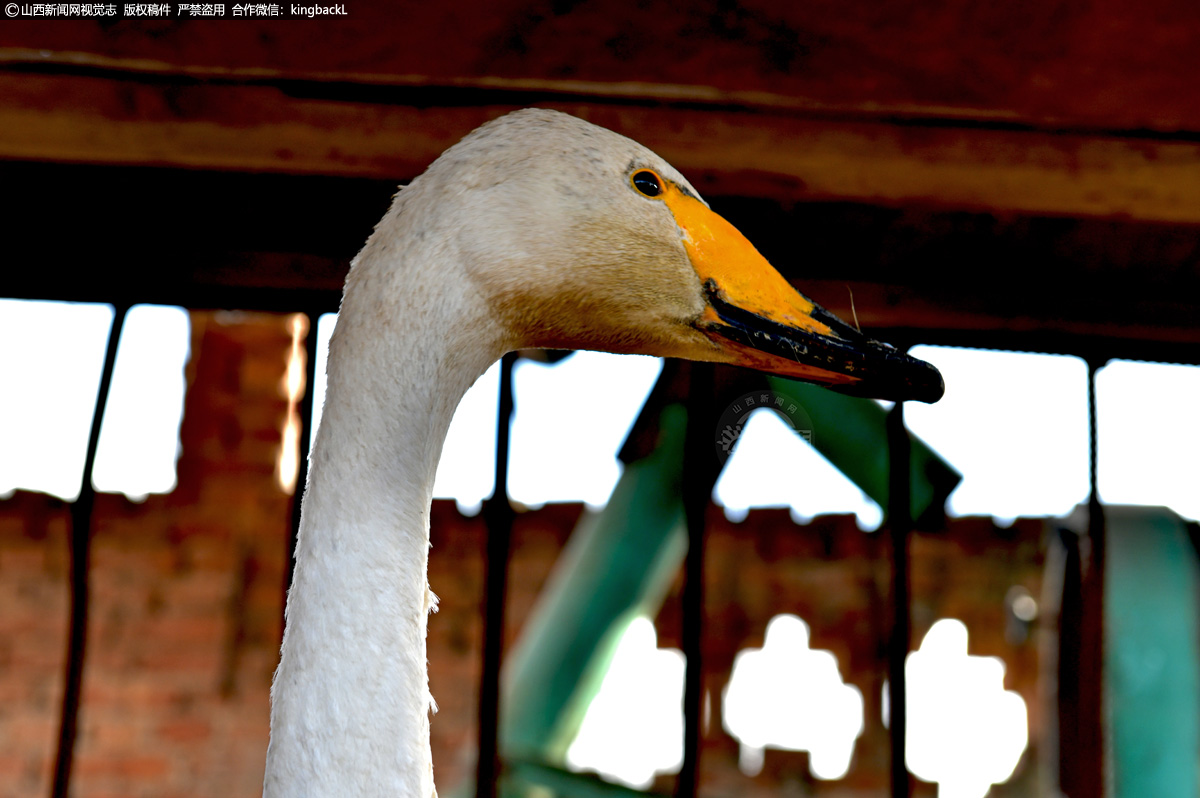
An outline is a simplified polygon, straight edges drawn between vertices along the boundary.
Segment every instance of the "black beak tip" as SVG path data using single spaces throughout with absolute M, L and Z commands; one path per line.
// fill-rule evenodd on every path
M 730 303 L 710 279 L 705 285 L 710 305 L 721 319 L 721 323 L 710 323 L 705 331 L 731 340 L 749 348 L 816 367 L 821 370 L 854 378 L 854 382 L 833 384 L 823 383 L 835 391 L 854 396 L 895 401 L 918 401 L 933 404 L 944 396 L 944 383 L 940 372 L 931 364 L 903 353 L 892 346 L 869 338 L 818 306 L 814 306 L 813 318 L 829 327 L 831 334 L 819 334 L 786 326 Z M 803 377 L 819 384 L 821 379 Z
M 834 390 L 849 395 L 892 401 L 918 401 L 929 404 L 937 403 L 945 394 L 944 380 L 936 367 L 922 360 L 898 353 L 889 354 L 882 368 L 872 369 L 876 372 L 858 382 L 843 385 L 831 386 Z
M 920 375 L 912 383 L 912 399 L 923 403 L 932 404 L 943 398 L 945 391 L 945 385 L 941 374 L 932 364 L 912 358 L 915 367 L 918 363 L 920 368 L 913 368 L 914 373 Z

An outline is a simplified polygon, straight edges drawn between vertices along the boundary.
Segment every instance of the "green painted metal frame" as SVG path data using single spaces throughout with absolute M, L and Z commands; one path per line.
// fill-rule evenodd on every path
M 814 424 L 812 443 L 816 449 L 882 508 L 889 508 L 889 455 L 887 425 L 888 411 L 874 401 L 842 395 L 820 387 L 782 378 L 768 377 L 767 382 L 771 390 L 795 398 Z M 944 503 L 961 479 L 961 475 L 933 452 L 928 445 L 910 433 L 911 492 L 910 509 L 917 529 L 935 530 L 944 526 Z
M 507 794 L 535 785 L 553 795 L 577 798 L 668 798 L 663 793 L 638 790 L 606 781 L 594 775 L 577 773 L 542 762 L 518 760 L 508 762 L 503 788 L 507 788 Z
M 1200 672 L 1200 565 L 1183 520 L 1164 507 L 1106 507 L 1107 537 L 1105 620 L 1105 677 L 1112 750 L 1112 794 L 1117 798 L 1148 796 L 1198 797 L 1200 789 Z
M 651 614 L 660 605 L 686 554 L 687 545 L 681 487 L 688 410 L 664 385 L 676 372 L 666 368 L 630 437 L 653 430 L 657 446 L 629 463 L 605 509 L 582 518 L 505 667 L 500 751 L 506 760 L 560 764 L 610 663 L 617 643 L 630 621 L 640 613 Z M 887 507 L 889 477 L 887 411 L 875 403 L 788 380 L 770 378 L 767 388 L 798 400 L 814 423 L 813 445 L 874 500 Z M 945 499 L 962 478 L 923 443 L 911 437 L 912 511 L 920 528 L 940 528 Z M 520 782 L 522 769 L 509 774 Z
M 501 750 L 506 758 L 514 756 L 559 763 L 607 669 L 620 636 L 633 618 L 659 604 L 687 551 L 681 490 L 686 410 L 679 404 L 665 406 L 660 417 L 661 445 L 649 455 L 628 465 L 605 509 L 585 516 L 579 523 L 506 666 L 504 699 L 501 720 Z

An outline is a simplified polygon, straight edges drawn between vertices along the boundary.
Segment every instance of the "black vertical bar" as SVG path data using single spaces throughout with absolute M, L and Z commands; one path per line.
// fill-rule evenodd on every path
M 1098 370 L 1103 366 L 1105 361 L 1100 361 L 1090 357 L 1087 361 L 1088 369 L 1088 406 L 1089 484 L 1090 490 L 1089 503 L 1098 503 L 1098 433 L 1096 387 L 1096 378 Z
M 1106 516 L 1098 494 L 1098 426 L 1096 384 L 1097 372 L 1108 360 L 1089 356 L 1088 361 L 1089 464 L 1089 483 L 1090 487 L 1087 535 L 1089 544 L 1084 561 L 1083 597 L 1084 601 L 1082 626 L 1085 637 L 1084 662 L 1080 662 L 1080 675 L 1085 707 L 1081 722 L 1085 748 L 1080 761 L 1086 769 L 1085 789 L 1079 792 L 1086 797 L 1103 798 L 1107 791 L 1106 765 L 1105 718 L 1106 691 L 1104 687 L 1105 625 Z
M 674 794 L 678 798 L 691 798 L 697 794 L 703 715 L 703 658 L 702 635 L 705 599 L 704 582 L 706 513 L 717 471 L 717 461 L 714 449 L 713 390 L 713 366 L 706 363 L 690 363 L 689 370 L 690 377 L 687 426 L 683 470 L 683 499 L 688 538 L 683 596 L 682 642 L 686 661 L 684 703 L 684 759 Z
M 1089 792 L 1083 786 L 1087 778 L 1084 763 L 1088 746 L 1084 741 L 1087 737 L 1080 719 L 1087 714 L 1088 692 L 1079 665 L 1092 659 L 1082 619 L 1086 617 L 1084 553 L 1082 544 L 1083 536 L 1075 530 L 1063 528 L 1059 532 L 1063 555 L 1057 624 L 1056 701 L 1056 771 L 1059 794 L 1073 798 L 1084 798 Z
M 1096 384 L 1097 371 L 1107 363 L 1106 359 L 1088 358 L 1089 470 L 1089 483 L 1090 487 L 1088 529 L 1091 562 L 1089 578 L 1094 578 L 1092 582 L 1097 622 L 1102 622 L 1103 614 L 1103 592 L 1106 539 L 1105 532 L 1106 526 L 1104 509 L 1098 495 L 1098 430 Z M 1097 630 L 1096 646 L 1102 645 L 1102 623 Z M 1099 664 L 1103 659 L 1102 648 L 1096 648 L 1096 660 Z
M 79 495 L 70 508 L 72 524 L 70 541 L 70 622 L 59 737 L 52 788 L 53 798 L 65 798 L 69 790 L 73 762 L 87 633 L 91 526 L 95 495 L 92 479 L 94 464 L 102 423 L 110 389 L 121 334 L 128 309 L 127 305 L 114 306 L 114 319 L 110 330 L 100 382 L 92 417 Z
M 1057 681 L 1057 772 L 1059 793 L 1070 798 L 1102 798 L 1107 794 L 1104 731 L 1104 611 L 1105 517 L 1098 493 L 1098 447 L 1095 375 L 1106 360 L 1088 356 L 1089 497 L 1086 535 L 1075 529 L 1060 529 L 1064 555 L 1060 603 L 1057 622 L 1058 644 L 1056 669 Z
M 282 610 L 286 613 L 287 594 L 291 587 L 296 561 L 296 549 L 304 495 L 308 476 L 311 433 L 310 427 L 312 423 L 318 349 L 318 327 L 320 312 L 306 314 L 308 326 L 305 342 L 306 357 L 305 372 L 306 377 L 305 386 L 297 411 L 300 420 L 298 464 L 296 484 L 291 509 L 290 529 L 287 538 Z
M 476 798 L 496 798 L 497 782 L 501 770 L 498 741 L 500 676 L 503 644 L 508 571 L 514 513 L 507 491 L 511 422 L 514 410 L 512 379 L 517 353 L 508 353 L 501 361 L 496 444 L 494 493 L 485 505 L 484 514 L 487 529 L 485 590 L 483 604 L 485 620 L 478 720 L 478 754 L 476 778 Z
M 911 529 L 911 443 L 904 423 L 902 402 L 897 402 L 887 417 L 889 465 L 888 522 L 891 543 L 892 569 L 892 626 L 888 649 L 888 694 L 890 714 L 890 782 L 892 798 L 907 798 L 912 795 L 913 783 L 906 762 L 907 716 L 907 690 L 905 666 L 911 638 L 909 541 Z
M 1098 428 L 1096 386 L 1097 371 L 1106 363 L 1105 359 L 1088 357 L 1089 467 L 1090 489 L 1087 532 L 1088 546 L 1082 553 L 1082 616 L 1080 620 L 1082 644 L 1077 664 L 1080 699 L 1078 732 L 1081 750 L 1076 752 L 1076 789 L 1071 798 L 1103 798 L 1107 790 L 1104 724 L 1105 716 L 1104 661 L 1105 642 L 1104 638 L 1106 541 L 1106 517 L 1098 493 Z

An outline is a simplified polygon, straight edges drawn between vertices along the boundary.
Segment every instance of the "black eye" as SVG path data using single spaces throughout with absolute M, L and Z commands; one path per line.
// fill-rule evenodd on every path
M 662 186 L 659 177 L 653 172 L 646 170 L 642 170 L 633 174 L 631 179 L 634 186 L 639 192 L 648 197 L 658 197 L 662 192 Z

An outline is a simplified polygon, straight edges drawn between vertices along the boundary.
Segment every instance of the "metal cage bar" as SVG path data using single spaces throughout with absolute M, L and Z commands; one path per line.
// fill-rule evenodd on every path
M 698 362 L 689 364 L 689 386 L 688 415 L 683 468 L 683 501 L 688 538 L 683 595 L 682 643 L 686 662 L 684 693 L 684 757 L 674 794 L 678 798 L 693 798 L 697 793 L 703 717 L 703 633 L 705 596 L 704 583 L 706 513 L 717 472 L 716 459 L 712 450 L 714 381 L 712 364 Z
M 54 798 L 66 798 L 69 792 L 74 756 L 84 660 L 86 651 L 87 637 L 92 512 L 95 498 L 92 476 L 101 428 L 110 391 L 120 339 L 129 305 L 116 305 L 107 344 L 102 372 L 91 422 L 79 496 L 71 505 L 70 568 L 70 620 L 59 734 L 51 793 Z
M 483 600 L 483 612 L 485 617 L 478 719 L 478 754 L 476 776 L 476 798 L 494 798 L 497 794 L 497 780 L 501 772 L 498 735 L 500 704 L 500 675 L 503 647 L 508 571 L 514 513 L 507 491 L 511 426 L 514 411 L 513 372 L 517 353 L 507 353 L 501 362 L 497 423 L 494 490 L 484 509 L 487 534 L 485 590 Z
M 907 698 L 906 663 L 911 641 L 911 600 L 909 546 L 912 523 L 911 502 L 911 443 L 904 422 L 904 402 L 897 402 L 887 416 L 889 460 L 888 522 L 892 573 L 890 602 L 892 623 L 888 646 L 888 685 L 890 760 L 890 786 L 892 798 L 907 798 L 913 793 L 913 780 L 906 763 L 907 717 Z

